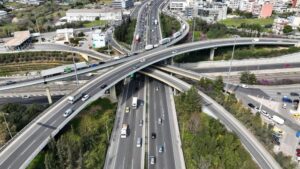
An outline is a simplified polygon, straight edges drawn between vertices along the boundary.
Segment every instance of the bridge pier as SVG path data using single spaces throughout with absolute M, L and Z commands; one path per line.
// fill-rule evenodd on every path
M 51 104 L 53 103 L 52 100 L 49 87 L 47 85 L 46 90 L 46 94 L 48 99 L 48 103 Z
M 110 98 L 115 101 L 117 101 L 116 89 L 115 86 L 113 86 L 109 89 L 110 91 Z
M 88 62 L 89 60 L 89 59 L 88 55 L 80 53 L 82 54 L 79 55 L 83 56 L 81 57 L 85 59 L 84 60 Z
M 210 51 L 210 60 L 213 61 L 214 59 L 214 57 L 215 49 L 218 49 L 216 48 L 211 48 Z

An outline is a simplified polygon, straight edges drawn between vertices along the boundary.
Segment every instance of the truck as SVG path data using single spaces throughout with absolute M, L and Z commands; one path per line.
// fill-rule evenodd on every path
M 153 49 L 153 45 L 151 44 L 145 46 L 145 50 L 149 50 Z
M 127 138 L 128 134 L 128 124 L 123 124 L 121 130 L 121 138 Z
M 136 42 L 139 42 L 140 38 L 139 34 L 136 34 L 135 39 Z
M 163 45 L 164 44 L 168 43 L 172 40 L 169 38 L 163 38 L 165 39 L 161 39 L 159 42 L 159 44 Z
M 154 22 L 155 25 L 159 24 L 158 23 L 157 19 L 155 19 Z
M 133 97 L 132 102 L 132 108 L 135 109 L 137 108 L 137 99 L 138 101 L 137 97 Z
M 180 30 L 179 32 L 175 32 L 172 36 L 174 39 L 178 38 L 181 34 Z
M 68 97 L 68 102 L 71 104 L 73 104 L 81 98 L 83 94 L 81 93 L 75 93 L 69 96 Z
M 281 118 L 275 115 L 274 115 L 270 118 L 276 123 L 282 125 L 284 124 L 284 119 Z

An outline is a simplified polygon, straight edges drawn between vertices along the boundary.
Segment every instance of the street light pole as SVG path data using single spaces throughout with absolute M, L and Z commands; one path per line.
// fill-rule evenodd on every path
M 228 86 L 230 74 L 231 73 L 232 63 L 234 56 L 235 47 L 236 43 L 236 37 L 235 35 L 234 42 L 231 58 L 230 61 L 230 65 L 227 77 L 227 82 L 226 83 L 225 90 L 228 90 Z
M 74 57 L 74 53 L 73 55 L 73 61 L 75 72 L 76 80 L 76 84 L 78 88 L 79 85 L 78 76 L 77 72 L 77 68 Z
M 12 138 L 12 136 L 11 132 L 9 128 L 9 126 L 7 122 L 6 117 L 5 118 L 6 113 L 2 112 L 1 112 L 3 115 L 4 120 L 8 131 L 11 138 Z

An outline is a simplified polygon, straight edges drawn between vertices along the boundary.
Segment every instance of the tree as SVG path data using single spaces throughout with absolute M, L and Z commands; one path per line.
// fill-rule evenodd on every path
M 291 26 L 289 25 L 285 25 L 283 31 L 283 33 L 287 34 L 288 33 L 292 32 L 293 30 Z
M 251 84 L 256 84 L 257 82 L 257 80 L 255 74 L 248 72 L 242 72 L 240 78 L 240 83 Z

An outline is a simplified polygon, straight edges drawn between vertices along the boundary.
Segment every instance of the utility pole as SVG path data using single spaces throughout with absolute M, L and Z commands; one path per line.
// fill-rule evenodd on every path
M 194 38 L 195 24 L 195 16 L 193 19 L 193 29 L 192 38 L 192 42 L 194 42 Z
M 79 85 L 78 76 L 77 72 L 77 68 L 74 57 L 74 53 L 72 56 L 73 56 L 73 61 L 75 72 L 76 80 L 76 84 L 78 88 Z
M 232 55 L 230 61 L 230 65 L 227 77 L 227 82 L 226 83 L 225 90 L 228 90 L 228 86 L 230 74 L 231 73 L 232 63 L 234 56 L 235 47 L 236 43 L 236 37 L 235 35 L 233 48 Z
M 9 128 L 9 126 L 6 119 L 5 115 L 7 115 L 7 113 L 1 112 L 3 115 L 4 120 L 8 131 L 11 138 L 12 138 L 12 136 L 11 132 Z

